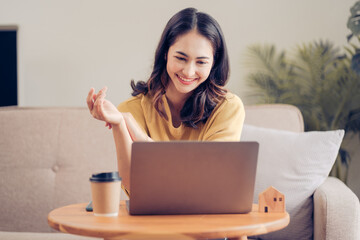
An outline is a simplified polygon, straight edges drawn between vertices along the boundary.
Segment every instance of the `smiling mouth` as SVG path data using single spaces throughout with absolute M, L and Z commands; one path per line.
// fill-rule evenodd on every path
M 199 78 L 184 78 L 176 74 L 176 75 L 181 82 L 185 84 L 190 84 L 198 79 Z

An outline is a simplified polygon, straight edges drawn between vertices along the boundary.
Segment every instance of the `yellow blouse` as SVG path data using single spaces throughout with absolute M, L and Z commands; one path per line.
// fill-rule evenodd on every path
M 233 94 L 228 92 L 225 97 L 215 108 L 205 123 L 199 123 L 197 129 L 182 124 L 177 128 L 173 126 L 172 122 L 170 109 L 165 94 L 162 100 L 163 100 L 165 111 L 168 117 L 168 120 L 159 115 L 154 107 L 150 96 L 141 94 L 131 98 L 122 103 L 118 107 L 119 112 L 130 112 L 147 135 L 155 141 L 186 140 L 201 141 L 239 141 L 245 116 L 244 106 L 240 98 Z

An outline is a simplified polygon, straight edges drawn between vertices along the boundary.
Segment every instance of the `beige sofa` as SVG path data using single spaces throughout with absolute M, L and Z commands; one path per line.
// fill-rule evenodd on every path
M 85 108 L 30 108 L 6 107 L 0 109 L 0 239 L 7 240 L 14 239 L 94 239 L 53 232 L 47 224 L 47 215 L 52 209 L 69 204 L 75 203 L 86 202 L 90 200 L 90 186 L 88 180 L 90 175 L 95 172 L 116 170 L 116 154 L 111 131 L 107 130 L 102 122 L 93 120 Z M 336 178 L 329 178 L 326 182 L 315 191 L 314 198 L 314 217 L 314 239 L 360 239 L 359 230 L 359 200 L 352 191 Z M 297 108 L 287 105 L 261 105 L 247 107 L 246 123 L 258 126 L 281 129 L 298 132 L 303 131 L 303 119 Z

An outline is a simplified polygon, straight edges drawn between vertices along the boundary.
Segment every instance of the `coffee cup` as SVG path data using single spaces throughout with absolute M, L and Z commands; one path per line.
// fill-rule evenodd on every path
M 109 217 L 118 216 L 120 200 L 121 181 L 121 177 L 119 176 L 118 172 L 105 172 L 103 173 L 92 174 L 90 180 L 91 184 L 92 196 L 93 211 L 95 216 L 102 216 Z

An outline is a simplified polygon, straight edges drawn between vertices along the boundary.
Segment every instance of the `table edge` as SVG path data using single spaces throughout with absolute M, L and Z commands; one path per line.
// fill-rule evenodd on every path
M 135 234 L 131 231 L 127 232 L 124 231 L 120 232 L 112 232 L 106 233 L 97 231 L 97 229 L 90 230 L 86 229 L 83 234 L 78 234 L 79 230 L 76 228 L 68 224 L 58 223 L 53 219 L 52 214 L 55 211 L 62 208 L 74 206 L 81 207 L 85 207 L 88 203 L 79 203 L 77 204 L 72 204 L 55 209 L 51 211 L 48 215 L 48 222 L 49 226 L 58 231 L 71 234 L 91 237 L 106 238 L 114 238 L 123 236 L 129 234 Z M 285 216 L 281 219 L 268 223 L 255 224 L 253 227 L 254 231 L 251 231 L 247 236 L 261 235 L 282 229 L 288 226 L 290 222 L 290 217 L 288 213 L 289 212 L 285 212 Z M 190 237 L 201 238 L 222 238 L 223 234 L 218 229 L 214 232 L 209 231 L 200 233 L 188 231 L 189 232 L 183 232 L 182 235 Z M 232 229 L 229 227 L 226 231 L 226 237 L 228 238 L 237 237 L 241 236 L 240 232 L 244 231 L 245 226 L 237 226 Z M 156 235 L 153 231 L 149 232 L 144 231 L 140 234 Z M 157 234 L 159 235 L 166 234 L 163 232 Z

